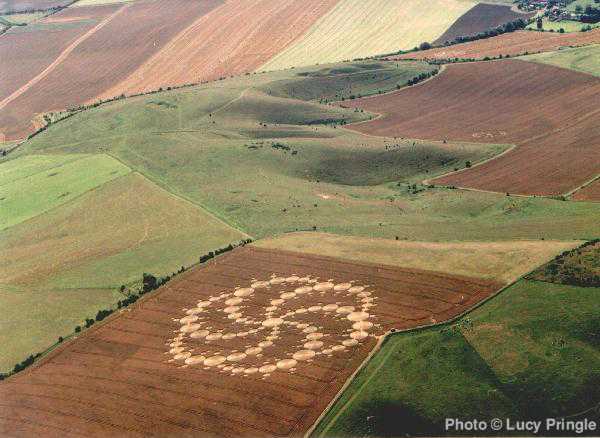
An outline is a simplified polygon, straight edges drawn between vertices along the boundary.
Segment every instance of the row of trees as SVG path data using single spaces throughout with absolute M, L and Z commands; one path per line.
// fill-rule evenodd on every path
M 83 329 L 92 327 L 95 323 L 103 320 L 118 310 L 125 308 L 139 300 L 144 295 L 152 291 L 157 289 L 169 281 L 178 274 L 185 272 L 187 269 L 182 266 L 180 270 L 164 277 L 157 277 L 148 273 L 143 273 L 141 287 L 135 292 L 130 291 L 127 297 L 117 302 L 117 308 L 100 309 L 94 318 L 86 318 L 83 326 L 77 325 L 74 330 L 74 334 L 80 333 Z M 56 343 L 44 352 L 29 356 L 24 360 L 15 365 L 10 373 L 0 373 L 0 381 L 23 370 L 34 363 L 37 358 L 38 358 L 65 340 L 61 335 Z M 230 244 L 225 247 L 214 250 L 199 257 L 199 264 L 204 263 L 219 255 L 230 251 L 239 246 L 245 246 L 253 241 L 250 239 L 244 239 L 239 242 L 234 244 Z M 125 294 L 128 289 L 125 285 L 121 285 L 120 291 Z

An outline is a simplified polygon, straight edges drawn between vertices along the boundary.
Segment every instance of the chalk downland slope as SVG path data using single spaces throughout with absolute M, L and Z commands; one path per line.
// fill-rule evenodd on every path
M 388 0 L 341 0 L 331 12 L 320 19 L 307 33 L 288 48 L 263 65 L 259 70 L 273 70 L 353 59 L 393 52 L 414 47 L 425 41 L 432 41 L 437 38 L 459 17 L 474 4 L 467 1 L 453 0 L 408 0 L 404 1 Z
M 500 35 L 495 37 L 468 42 L 445 47 L 434 48 L 428 50 L 408 53 L 393 57 L 393 59 L 466 59 L 482 59 L 486 57 L 494 58 L 508 55 L 512 56 L 559 50 L 561 47 L 580 46 L 600 43 L 600 29 L 595 29 L 588 32 L 581 32 L 561 34 L 557 33 L 529 31 L 517 31 Z
M 440 45 L 446 42 L 453 42 L 457 37 L 474 35 L 510 22 L 522 19 L 526 20 L 534 14 L 530 13 L 526 14 L 513 11 L 511 5 L 506 5 L 479 3 L 469 10 L 456 21 L 452 25 L 448 30 L 437 39 L 434 43 Z
M 320 230 L 334 233 L 391 238 L 398 236 L 415 240 L 576 239 L 594 234 L 600 205 L 589 203 L 567 203 L 545 199 L 521 199 L 498 194 L 431 189 L 418 185 L 420 181 L 490 158 L 505 150 L 506 144 L 482 144 L 479 140 L 467 142 L 420 141 L 403 138 L 383 138 L 363 135 L 343 128 L 340 124 L 369 119 L 370 114 L 335 106 L 269 96 L 270 83 L 281 84 L 324 69 L 319 66 L 232 78 L 205 85 L 118 101 L 78 114 L 54 125 L 25 144 L 18 153 L 111 153 L 133 168 L 174 193 L 182 195 L 242 228 L 256 238 L 298 230 Z M 348 66 L 367 65 L 377 76 L 373 61 L 327 66 L 333 70 L 345 70 Z M 353 82 L 353 88 L 366 90 L 360 82 Z M 375 92 L 378 87 L 372 83 L 368 88 Z M 417 182 L 417 190 L 407 187 Z
M 0 306 L 11 309 L 10 317 L 1 322 L 3 347 L 0 357 L 0 372 L 7 371 L 30 354 L 44 351 L 60 337 L 68 335 L 87 318 L 93 318 L 99 310 L 113 307 L 124 295 L 118 292 L 119 286 L 141 281 L 143 271 L 159 276 L 168 275 L 194 263 L 204 254 L 240 240 L 247 236 L 224 224 L 197 207 L 170 194 L 136 173 L 129 173 L 104 184 L 68 202 L 29 220 L 0 231 L 0 258 L 4 261 L 0 273 Z M 85 158 L 73 163 L 83 163 Z
M 331 10 L 339 0 L 310 0 L 306 1 L 284 0 L 245 0 L 227 2 L 207 15 L 198 19 L 178 34 L 161 50 L 120 83 L 103 93 L 102 97 L 111 97 L 122 93 L 129 94 L 157 89 L 169 85 L 177 85 L 215 79 L 226 76 L 252 72 L 298 39 L 322 16 Z
M 416 138 L 462 140 L 499 143 L 516 143 L 517 148 L 484 164 L 433 180 L 435 184 L 449 185 L 501 192 L 544 195 L 557 195 L 569 192 L 597 175 L 600 162 L 598 151 L 600 135 L 600 78 L 551 66 L 514 60 L 449 65 L 443 73 L 427 83 L 379 97 L 353 101 L 347 105 L 386 115 L 372 122 L 355 125 L 350 128 L 364 133 L 389 136 L 407 136 Z

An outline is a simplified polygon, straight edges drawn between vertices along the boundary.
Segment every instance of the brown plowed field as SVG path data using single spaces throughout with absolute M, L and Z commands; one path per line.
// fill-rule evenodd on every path
M 557 50 L 562 47 L 571 46 L 579 46 L 600 43 L 600 27 L 588 32 L 578 32 L 561 34 L 557 33 L 530 31 L 518 31 L 501 35 L 496 37 L 422 51 L 407 53 L 391 59 L 452 59 L 456 58 L 463 59 L 481 59 L 485 57 L 495 57 L 508 55 L 512 56 Z
M 514 60 L 488 62 L 451 64 L 437 77 L 425 83 L 391 94 L 353 101 L 349 105 L 385 115 L 369 123 L 359 124 L 349 128 L 365 133 L 386 136 L 401 136 L 426 139 L 446 139 L 487 143 L 518 144 L 516 148 L 488 162 L 459 173 L 436 179 L 433 183 L 501 192 L 524 194 L 551 195 L 566 193 L 597 175 L 600 168 L 600 78 L 560 68 Z
M 27 27 L 14 27 L 0 38 L 0 57 L 2 61 L 0 71 L 0 102 L 24 84 L 28 82 L 54 61 L 67 46 L 91 29 L 95 24 L 116 9 L 115 4 L 106 6 L 90 8 L 86 7 L 79 8 L 77 16 L 72 16 L 71 9 L 67 9 Z M 56 23 L 61 19 L 70 21 L 68 26 L 51 23 Z M 18 60 L 18 62 L 10 62 L 10 60 Z
M 299 435 L 307 430 L 376 343 L 376 337 L 393 327 L 406 328 L 449 318 L 469 308 L 502 286 L 493 282 L 422 271 L 355 263 L 302 254 L 244 247 L 178 277 L 156 293 L 101 325 L 94 327 L 32 367 L 0 384 L 0 433 L 15 436 L 39 434 L 45 436 L 138 436 L 152 434 L 164 436 L 232 436 Z
M 110 97 L 124 93 L 129 94 L 156 89 L 161 86 L 182 84 L 215 79 L 224 76 L 240 74 L 254 71 L 305 33 L 322 16 L 331 10 L 339 0 L 245 0 L 243 1 L 229 1 L 208 15 L 199 19 L 178 35 L 166 46 L 126 80 L 104 93 L 104 97 Z
M 24 81 L 25 90 L 0 110 L 0 132 L 4 132 L 8 141 L 26 136 L 33 129 L 32 120 L 36 114 L 57 110 L 61 110 L 94 100 L 104 91 L 123 80 L 168 42 L 179 32 L 198 18 L 222 3 L 222 0 L 206 0 L 190 2 L 186 0 L 172 0 L 168 2 L 158 1 L 143 1 L 121 4 L 116 7 L 109 21 L 82 40 L 74 47 L 68 47 L 69 53 L 55 65 L 30 87 Z M 38 52 L 43 53 L 45 49 L 44 45 L 38 47 Z M 71 13 L 82 14 L 81 7 Z M 61 16 L 53 16 L 53 20 L 61 19 Z
M 499 26 L 515 20 L 522 19 L 526 20 L 534 14 L 532 13 L 521 13 L 513 11 L 511 6 L 494 4 L 479 3 L 464 14 L 441 36 L 433 43 L 438 44 L 443 44 L 447 41 L 451 42 L 459 37 L 464 36 L 474 35 Z
M 589 201 L 600 201 L 600 179 L 596 180 L 587 186 L 581 189 L 574 193 L 572 197 L 574 200 Z

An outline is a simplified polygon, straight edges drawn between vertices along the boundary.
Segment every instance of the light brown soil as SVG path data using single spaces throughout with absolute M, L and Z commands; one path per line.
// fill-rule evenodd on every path
M 301 2 L 294 0 L 245 0 L 243 1 L 229 1 L 209 14 L 196 20 L 193 24 L 176 36 L 172 41 L 125 80 L 104 93 L 102 97 L 113 97 L 122 93 L 129 94 L 157 89 L 161 86 L 182 84 L 215 79 L 224 76 L 241 74 L 254 71 L 306 32 L 318 19 L 329 11 L 340 0 L 306 0 Z
M 560 34 L 556 33 L 531 31 L 518 31 L 501 35 L 496 37 L 423 51 L 408 53 L 393 58 L 395 59 L 481 59 L 485 57 L 495 57 L 508 55 L 512 56 L 557 50 L 561 47 L 572 46 L 579 46 L 600 43 L 600 27 L 591 31 Z
M 188 436 L 296 436 L 306 431 L 377 342 L 375 337 L 394 327 L 405 328 L 447 319 L 469 308 L 501 287 L 499 283 L 423 271 L 340 261 L 330 258 L 244 247 L 178 277 L 161 290 L 65 345 L 31 368 L 0 384 L 0 398 L 3 412 L 0 418 L 0 433 L 16 436 L 39 434 L 46 436 L 106 435 L 137 436 L 150 434 Z M 310 334 L 326 345 L 340 345 L 340 340 L 351 336 L 354 317 L 365 320 L 369 336 L 352 345 L 332 351 L 311 344 L 307 354 L 306 340 Z M 201 323 L 195 332 L 237 333 L 233 338 L 209 340 L 181 334 L 194 323 Z M 179 349 L 198 355 L 210 350 L 211 361 L 185 365 Z M 283 315 L 277 332 L 266 322 L 266 308 L 282 296 L 272 317 Z M 258 357 L 246 349 L 265 339 L 268 331 L 274 336 L 272 346 L 265 346 Z M 244 297 L 238 309 L 226 309 L 223 300 Z M 257 371 L 258 366 L 285 360 L 275 371 Z M 363 310 L 349 314 L 336 311 L 350 302 Z M 251 321 L 234 321 L 226 316 L 238 311 Z M 253 290 L 243 289 L 257 280 L 269 280 L 268 286 L 255 285 Z M 365 286 L 364 291 L 351 291 L 344 282 Z M 255 333 L 240 332 L 242 327 L 251 325 L 257 320 Z M 178 320 L 198 311 L 198 321 Z M 293 357 L 298 359 L 291 370 L 284 367 Z M 322 293 L 318 291 L 320 283 L 332 280 Z M 315 305 L 332 305 L 331 310 L 310 307 Z M 240 364 L 244 371 L 237 374 L 231 368 Z M 305 331 L 297 324 L 305 324 L 316 328 Z M 309 290 L 286 296 L 283 292 Z
M 168 2 L 141 0 L 131 4 L 118 4 L 116 8 L 125 8 L 100 29 L 82 41 L 41 80 L 10 102 L 0 112 L 0 131 L 4 131 L 7 141 L 22 138 L 33 130 L 31 121 L 36 114 L 52 111 L 58 111 L 94 100 L 108 88 L 128 77 L 131 73 L 165 45 L 179 32 L 188 26 L 196 19 L 221 4 L 222 0 L 207 0 L 200 2 L 190 2 L 183 0 L 172 0 Z M 82 14 L 78 7 L 74 13 Z M 44 51 L 43 45 L 37 50 Z M 108 6 L 97 6 L 104 9 Z
M 594 177 L 600 167 L 599 141 L 600 137 L 600 78 L 555 67 L 514 60 L 453 64 L 432 81 L 394 93 L 344 104 L 385 115 L 369 123 L 358 124 L 349 128 L 365 133 L 386 136 L 403 136 L 423 139 L 472 141 L 486 143 L 517 144 L 516 148 L 479 166 L 433 180 L 434 184 L 439 184 L 521 194 L 552 195 L 566 193 Z
M 117 9 L 113 5 L 94 8 L 80 8 L 89 12 L 79 17 L 73 17 L 68 9 L 42 20 L 37 24 L 23 28 L 17 27 L 10 30 L 0 38 L 0 59 L 7 61 L 18 58 L 18 62 L 3 62 L 0 71 L 0 100 L 4 99 L 24 84 L 28 82 L 54 61 L 70 44 L 95 26 L 97 21 L 101 20 Z M 72 20 L 69 26 L 48 26 L 58 20 Z
M 600 201 L 600 179 L 593 182 L 585 187 L 579 190 L 573 194 L 572 199 L 576 200 L 587 201 Z

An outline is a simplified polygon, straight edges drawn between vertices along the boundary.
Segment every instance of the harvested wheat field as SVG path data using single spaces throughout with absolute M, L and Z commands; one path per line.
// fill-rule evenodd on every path
M 334 9 L 320 20 L 300 39 L 264 65 L 260 70 L 273 70 L 353 59 L 394 52 L 414 47 L 424 41 L 430 41 L 438 37 L 459 17 L 474 4 L 468 1 L 454 0 L 406 0 L 401 2 L 394 0 L 341 0 Z
M 112 10 L 84 34 L 80 36 L 67 47 L 41 72 L 27 82 L 0 103 L 0 131 L 4 131 L 7 141 L 27 136 L 36 126 L 32 121 L 36 114 L 65 109 L 96 100 L 98 96 L 110 87 L 124 79 L 164 45 L 183 28 L 221 3 L 221 0 L 207 0 L 191 3 L 184 0 L 174 0 L 169 2 L 153 1 L 141 1 L 116 5 L 92 6 L 73 9 L 68 13 L 81 16 L 85 9 L 99 8 Z M 52 21 L 61 20 L 62 16 L 53 16 Z
M 600 78 L 556 67 L 513 60 L 456 64 L 448 65 L 443 73 L 430 81 L 395 93 L 354 101 L 345 104 L 385 115 L 371 122 L 355 125 L 350 128 L 364 133 L 385 136 L 402 136 L 426 139 L 445 139 L 489 143 L 518 144 L 516 148 L 483 164 L 434 180 L 435 184 L 451 185 L 500 192 L 542 195 L 556 195 L 566 193 L 594 177 L 600 167 L 599 143 L 600 135 Z
M 153 90 L 166 85 L 177 85 L 207 80 L 254 71 L 306 32 L 316 20 L 329 11 L 340 0 L 310 0 L 301 2 L 292 0 L 238 0 L 227 2 L 209 14 L 198 19 L 178 34 L 166 46 L 123 81 L 105 92 L 103 97 L 110 97 L 124 93 L 129 94 Z
M 142 434 L 224 436 L 300 435 L 308 429 L 376 343 L 376 338 L 393 327 L 405 328 L 447 319 L 469 308 L 501 287 L 499 283 L 430 272 L 339 261 L 331 258 L 245 247 L 174 279 L 168 285 L 102 325 L 93 328 L 27 370 L 8 379 L 0 389 L 3 408 L 0 431 L 11 436 L 42 433 L 46 436 L 101 435 L 138 436 Z
M 581 46 L 600 43 L 600 29 L 594 29 L 588 32 L 579 32 L 562 34 L 558 33 L 527 31 L 519 31 L 503 34 L 499 36 L 445 47 L 434 48 L 429 50 L 408 53 L 394 57 L 392 59 L 430 59 L 481 59 L 485 57 L 512 56 L 557 50 L 562 47 L 568 47 Z
M 576 200 L 587 201 L 600 201 L 600 179 L 597 180 L 577 191 L 573 194 L 572 199 Z
M 510 22 L 522 19 L 526 20 L 534 14 L 532 13 L 522 13 L 514 11 L 511 6 L 506 5 L 479 3 L 462 16 L 441 36 L 433 44 L 441 44 L 454 41 L 457 37 L 474 35 Z

